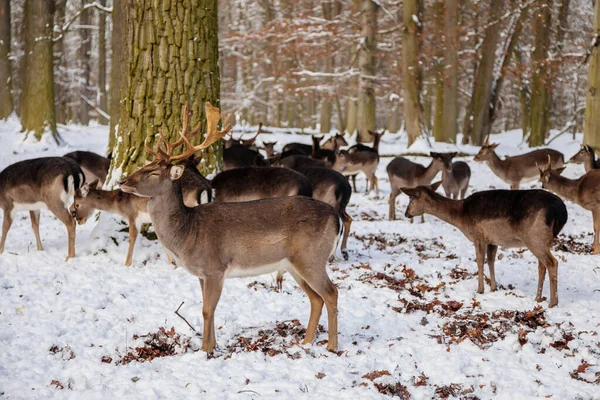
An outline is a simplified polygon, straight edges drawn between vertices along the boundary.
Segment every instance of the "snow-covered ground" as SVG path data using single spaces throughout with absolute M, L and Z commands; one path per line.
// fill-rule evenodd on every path
M 388 182 L 385 167 L 392 158 L 383 158 L 378 171 L 381 195 L 353 194 L 348 211 L 354 220 L 349 241 L 350 260 L 332 262 L 328 268 L 339 290 L 339 354 L 325 351 L 327 323 L 324 312 L 321 322 L 324 328 L 313 345 L 298 344 L 309 315 L 309 300 L 288 275 L 282 293 L 276 293 L 272 276 L 227 280 L 216 314 L 217 350 L 211 359 L 198 349 L 202 339 L 174 311 L 184 302 L 178 312 L 198 331 L 202 330 L 201 295 L 197 279 L 167 263 L 160 243 L 141 237 L 135 249 L 133 267 L 123 267 L 128 237 L 109 223 L 98 227 L 93 219 L 77 230 L 77 258 L 66 262 L 66 230 L 49 212 L 42 212 L 41 233 L 46 250 L 37 253 L 27 212 L 19 215 L 9 234 L 4 255 L 0 256 L 0 396 L 4 398 L 142 399 L 221 398 L 385 398 L 393 395 L 426 399 L 437 397 L 591 399 L 600 397 L 600 286 L 598 257 L 588 254 L 593 239 L 591 214 L 568 203 L 569 219 L 555 254 L 559 261 L 559 306 L 550 310 L 534 301 L 537 279 L 537 262 L 528 250 L 500 249 L 496 269 L 500 291 L 476 295 L 474 248 L 455 228 L 427 215 L 425 224 L 411 224 L 403 217 L 408 198 L 400 196 L 397 205 L 400 221 L 387 221 Z M 62 154 L 77 148 L 103 153 L 107 138 L 106 127 L 61 127 L 66 146 L 21 143 L 16 120 L 0 123 L 0 169 L 25 158 Z M 484 165 L 468 159 L 473 172 L 470 191 L 507 187 Z M 520 132 L 514 131 L 491 137 L 500 143 L 499 154 L 514 154 L 528 150 L 520 142 Z M 398 154 L 406 151 L 405 138 L 391 135 L 383 137 L 382 154 Z M 570 157 L 578 150 L 579 144 L 565 134 L 551 145 Z M 275 134 L 258 139 L 278 139 L 279 147 L 291 140 L 310 142 L 308 136 Z M 433 144 L 436 151 L 454 150 L 475 155 L 476 147 Z M 573 178 L 583 173 L 583 167 L 569 164 L 565 174 Z M 425 143 L 417 143 L 410 151 L 427 151 Z M 359 190 L 364 190 L 364 178 L 359 179 Z M 166 355 L 144 363 L 154 355 Z

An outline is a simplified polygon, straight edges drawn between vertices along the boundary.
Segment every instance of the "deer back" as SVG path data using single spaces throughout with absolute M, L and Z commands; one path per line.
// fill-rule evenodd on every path
M 102 186 L 105 181 L 109 171 L 110 163 L 109 159 L 92 152 L 84 151 L 76 151 L 64 155 L 64 156 L 73 160 L 78 164 L 84 173 L 86 182 L 91 182 L 97 179 L 99 180 L 99 186 Z
M 296 169 L 296 171 L 306 176 L 310 181 L 312 188 L 312 197 L 316 199 L 324 202 L 330 205 L 339 212 L 344 211 L 351 197 L 352 190 L 347 178 L 340 173 L 330 168 L 314 167 L 301 167 Z

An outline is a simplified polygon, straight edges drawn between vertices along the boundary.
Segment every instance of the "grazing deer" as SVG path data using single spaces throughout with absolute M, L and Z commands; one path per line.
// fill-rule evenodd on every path
M 455 199 L 464 199 L 470 180 L 471 174 L 471 170 L 468 164 L 462 161 L 457 161 L 452 163 L 451 171 L 443 170 L 442 173 L 442 186 L 447 197 Z M 452 153 L 454 158 L 457 153 Z
M 40 210 L 46 208 L 50 211 L 66 226 L 68 234 L 68 253 L 66 260 L 75 257 L 75 222 L 69 212 L 69 199 L 83 184 L 85 180 L 84 173 L 73 159 L 61 157 L 47 157 L 27 160 L 15 163 L 5 168 L 0 174 L 0 207 L 3 211 L 2 237 L 0 243 L 0 254 L 3 253 L 8 232 L 17 212 L 24 211 L 29 211 L 38 250 L 43 250 L 39 232 Z
M 531 251 L 538 260 L 538 285 L 536 301 L 543 302 L 542 291 L 547 269 L 550 280 L 550 297 L 549 308 L 558 305 L 557 282 L 558 263 L 550 251 L 552 243 L 568 220 L 567 209 L 561 199 L 552 193 L 542 190 L 493 190 L 477 192 L 462 200 L 451 200 L 434 192 L 441 182 L 428 186 L 422 186 L 415 188 L 401 188 L 409 196 L 410 202 L 405 215 L 412 218 L 427 213 L 435 216 L 459 229 L 475 246 L 478 275 L 478 293 L 484 293 L 484 264 L 487 254 L 487 263 L 490 271 L 491 291 L 497 290 L 494 265 L 498 247 L 525 247 Z
M 142 224 L 152 222 L 148 213 L 148 198 L 141 197 L 118 190 L 112 190 L 108 191 L 97 189 L 97 180 L 84 185 L 76 191 L 73 203 L 70 208 L 70 212 L 80 225 L 85 224 L 89 218 L 96 210 L 100 210 L 119 215 L 128 221 L 129 229 L 129 247 L 124 265 L 131 267 L 134 247 L 139 232 L 141 228 Z M 169 263 L 173 262 L 167 250 L 167 256 Z
M 552 168 L 561 168 L 564 164 L 564 158 L 562 153 L 552 149 L 538 149 L 525 154 L 511 157 L 507 157 L 503 160 L 496 154 L 495 150 L 498 144 L 488 144 L 488 137 L 486 137 L 485 142 L 478 153 L 474 158 L 475 161 L 486 161 L 492 172 L 509 185 L 512 190 L 519 190 L 520 183 L 535 180 L 538 176 L 538 169 L 537 164 L 541 165 L 545 163 L 548 156 L 550 156 L 552 161 Z
M 107 177 L 110 165 L 110 160 L 107 158 L 92 152 L 84 151 L 76 151 L 64 155 L 63 157 L 67 157 L 75 161 L 80 167 L 84 173 L 86 182 L 91 182 L 97 179 L 99 187 L 103 185 Z
M 355 177 L 361 172 L 365 174 L 367 180 L 365 193 L 371 192 L 374 188 L 376 195 L 379 195 L 378 180 L 376 176 L 376 170 L 379 163 L 379 156 L 377 153 L 368 151 L 358 151 L 351 153 L 346 150 L 342 150 L 337 153 L 335 164 L 331 167 L 346 176 L 351 176 L 353 180 L 353 189 L 357 193 Z
M 595 169 L 600 169 L 600 159 L 596 159 L 594 150 L 591 146 L 587 145 L 582 145 L 580 151 L 573 156 L 567 163 L 574 163 L 579 164 L 583 163 L 586 172 Z
M 599 242 L 600 230 L 600 170 L 592 169 L 578 179 L 569 179 L 560 175 L 565 167 L 553 169 L 549 161 L 543 168 L 539 168 L 539 174 L 542 187 L 592 212 L 593 219 L 594 237 L 592 249 L 592 253 L 596 254 L 600 253 L 600 246 Z
M 313 190 L 310 182 L 308 178 L 300 173 L 289 169 L 279 168 L 248 167 L 233 169 L 221 172 L 215 176 L 211 183 L 212 187 L 215 191 L 215 202 L 242 202 L 269 198 L 273 198 L 298 195 L 311 197 Z
M 348 144 L 346 140 L 342 134 L 338 133 L 334 135 L 329 137 L 321 146 L 320 144 L 320 148 L 324 150 L 335 150 L 341 147 L 347 146 Z
M 328 277 L 326 266 L 328 258 L 335 250 L 341 231 L 341 224 L 338 213 L 329 205 L 311 198 L 297 196 L 238 203 L 212 203 L 200 205 L 192 209 L 186 207 L 183 201 L 180 179 L 185 169 L 183 165 L 172 165 L 177 161 L 184 159 L 214 143 L 231 130 L 231 124 L 221 131 L 216 130 L 221 116 L 218 109 L 206 102 L 207 134 L 203 143 L 195 147 L 187 140 L 185 128 L 180 134 L 188 148 L 182 155 L 166 156 L 156 152 L 154 161 L 131 175 L 121 182 L 121 187 L 124 191 L 149 198 L 148 209 L 158 237 L 165 246 L 188 271 L 199 278 L 203 297 L 203 312 L 204 325 L 202 341 L 202 350 L 212 352 L 216 343 L 215 335 L 214 312 L 220 297 L 225 278 L 260 275 L 280 270 L 288 270 L 310 298 L 311 312 L 304 342 L 309 343 L 313 341 L 323 305 L 327 307 L 329 330 L 328 350 L 337 349 L 337 289 Z M 184 119 L 183 127 L 187 128 L 187 107 L 183 113 Z
M 367 151 L 374 152 L 378 154 L 380 153 L 378 151 L 381 138 L 385 133 L 385 130 L 380 133 L 373 131 L 368 130 L 369 134 L 373 137 L 373 143 L 372 147 L 359 143 L 350 147 L 348 150 L 351 153 L 358 151 Z
M 403 157 L 396 157 L 389 163 L 386 169 L 389 179 L 391 187 L 391 192 L 389 200 L 389 220 L 395 220 L 395 202 L 398 195 L 402 192 L 402 188 L 411 188 L 430 184 L 431 182 L 440 171 L 450 172 L 452 168 L 452 158 L 457 153 L 441 153 L 431 152 L 432 161 L 427 167 L 409 160 Z M 424 222 L 423 215 L 420 221 Z M 410 223 L 414 222 L 411 218 Z

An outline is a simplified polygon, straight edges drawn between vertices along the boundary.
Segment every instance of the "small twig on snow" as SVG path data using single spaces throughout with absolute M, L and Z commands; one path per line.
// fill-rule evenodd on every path
M 196 329 L 187 321 L 185 317 L 184 317 L 180 314 L 179 313 L 180 308 L 183 306 L 184 302 L 183 300 L 175 312 L 175 314 L 181 318 L 195 333 L 196 331 Z

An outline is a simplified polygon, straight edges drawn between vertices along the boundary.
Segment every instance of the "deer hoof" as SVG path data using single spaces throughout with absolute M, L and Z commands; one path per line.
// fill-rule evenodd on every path
M 349 257 L 348 252 L 347 250 L 343 250 L 341 251 L 342 253 L 343 259 L 347 261 Z
M 592 254 L 599 254 L 600 252 L 600 246 L 593 246 L 592 249 Z
M 542 302 L 546 300 L 546 297 L 541 296 L 537 296 L 535 299 L 536 302 Z
M 550 302 L 548 306 L 550 308 L 552 308 L 558 305 L 558 301 L 557 300 L 554 300 L 550 301 Z
M 484 290 L 485 289 L 481 288 L 477 290 L 478 295 L 479 294 L 483 294 L 484 292 Z

